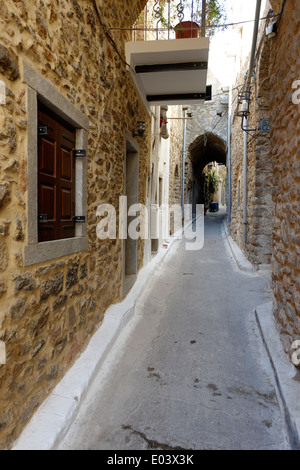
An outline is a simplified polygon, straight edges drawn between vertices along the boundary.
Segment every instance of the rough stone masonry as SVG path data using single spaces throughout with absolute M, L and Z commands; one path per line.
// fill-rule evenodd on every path
M 22 0 L 15 2 L 0 1 L 0 79 L 5 85 L 5 102 L 0 106 L 0 339 L 6 346 L 6 365 L 0 365 L 0 448 L 5 449 L 10 447 L 34 412 L 66 372 L 101 322 L 106 308 L 121 298 L 122 270 L 122 246 L 120 241 L 114 240 L 99 241 L 96 236 L 96 207 L 102 202 L 116 204 L 124 186 L 124 131 L 131 132 L 137 120 L 145 120 L 149 129 L 149 117 L 134 86 L 123 60 L 125 40 L 130 40 L 130 32 L 107 33 L 108 27 L 128 27 L 134 23 L 145 4 L 145 0 L 120 1 L 54 0 Z M 24 247 L 28 244 L 31 221 L 28 197 L 29 184 L 28 151 L 29 130 L 33 124 L 29 115 L 29 98 L 33 90 L 24 81 L 24 63 L 61 96 L 76 108 L 89 122 L 87 141 L 87 227 L 88 249 L 38 263 L 24 265 Z M 149 169 L 149 132 L 139 142 L 139 200 L 142 204 L 145 199 L 146 180 Z M 142 266 L 143 242 L 138 245 L 138 267 Z
M 299 117 L 300 105 L 293 102 L 293 82 L 299 78 L 299 55 L 297 47 L 300 35 L 299 22 L 300 7 L 299 2 L 292 0 L 287 2 L 277 1 L 270 1 L 265 14 L 271 6 L 274 13 L 280 15 L 276 36 L 267 37 L 263 28 L 260 32 L 256 56 L 255 77 L 251 83 L 252 97 L 248 127 L 252 129 L 259 126 L 259 118 L 270 118 L 270 133 L 252 133 L 248 140 L 248 149 L 247 242 L 243 242 L 243 136 L 241 136 L 240 119 L 236 117 L 233 124 L 232 143 L 232 213 L 231 234 L 241 247 L 246 255 L 255 265 L 266 264 L 271 265 L 272 275 L 272 286 L 274 297 L 274 313 L 285 351 L 290 355 L 292 342 L 300 337 L 300 241 L 299 237 L 300 199 L 299 187 L 300 178 Z M 242 83 L 242 75 L 237 78 L 237 83 Z

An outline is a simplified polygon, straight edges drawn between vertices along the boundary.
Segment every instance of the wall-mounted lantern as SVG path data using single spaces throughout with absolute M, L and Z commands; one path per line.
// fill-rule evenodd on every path
M 237 112 L 236 115 L 242 118 L 241 125 L 242 130 L 248 132 L 254 132 L 258 129 L 250 129 L 244 126 L 244 121 L 246 118 L 246 125 L 247 127 L 247 119 L 250 113 L 250 106 L 251 92 L 248 90 L 243 90 L 238 93 L 238 103 L 239 107 Z
M 277 32 L 278 25 L 277 21 L 273 20 L 270 20 L 269 24 L 266 27 L 265 33 L 268 38 L 271 38 L 275 36 Z
M 168 124 L 168 122 L 165 118 L 161 117 L 160 118 L 160 127 L 164 126 Z
M 162 138 L 167 139 L 169 138 L 169 134 L 167 126 L 168 122 L 167 120 L 167 116 L 168 106 L 161 106 L 160 113 L 160 133 Z
M 270 132 L 270 122 L 268 118 L 260 119 L 260 126 L 255 128 L 251 129 L 247 127 L 247 119 L 250 113 L 250 106 L 251 92 L 243 90 L 243 91 L 239 92 L 238 97 L 239 108 L 236 115 L 242 118 L 241 127 L 243 131 L 250 132 L 254 132 L 259 131 L 263 133 L 267 133 Z M 246 121 L 246 128 L 244 124 L 245 119 Z
M 138 121 L 136 131 L 134 128 L 133 131 L 133 137 L 140 136 L 138 137 L 143 137 L 146 129 L 145 122 L 143 121 Z
M 237 112 L 237 114 L 239 117 L 246 118 L 249 116 L 250 112 L 250 105 L 251 93 L 250 91 L 246 91 L 242 90 L 244 91 L 239 92 L 238 96 L 238 100 L 239 108 Z

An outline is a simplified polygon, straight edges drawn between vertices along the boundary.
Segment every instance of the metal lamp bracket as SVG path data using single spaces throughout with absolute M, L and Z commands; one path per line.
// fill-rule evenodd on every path
M 253 129 L 250 129 L 243 126 L 245 116 L 242 117 L 241 127 L 243 131 L 250 132 L 254 132 L 259 131 L 262 133 L 269 133 L 270 131 L 270 123 L 269 119 L 263 118 L 264 119 L 260 119 L 260 126 Z
M 244 127 L 244 124 L 243 126 L 245 116 L 242 116 L 241 127 L 243 131 L 248 132 L 256 132 L 258 129 L 257 128 L 251 129 Z

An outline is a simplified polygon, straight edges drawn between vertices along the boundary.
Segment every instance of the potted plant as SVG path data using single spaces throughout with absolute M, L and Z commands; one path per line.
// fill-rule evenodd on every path
M 154 10 L 153 22 L 157 21 L 160 22 L 163 27 L 175 30 L 176 39 L 194 37 L 192 38 L 197 38 L 201 27 L 198 25 L 202 24 L 202 18 L 203 0 L 194 0 L 192 9 L 192 4 L 191 0 L 182 0 L 179 5 L 173 3 L 166 0 L 156 0 L 153 10 Z M 206 36 L 210 37 L 214 35 L 215 29 L 213 26 L 219 26 L 221 22 L 225 20 L 226 16 L 221 0 L 206 0 L 205 5 L 205 25 L 208 27 Z M 190 21 L 183 21 L 185 13 L 193 12 L 191 14 Z M 179 18 L 179 23 L 174 27 L 171 22 L 178 20 Z
M 210 199 L 209 180 L 208 175 L 204 174 L 203 187 L 203 192 L 204 210 L 204 214 L 205 216 L 209 207 Z
M 208 188 L 210 203 L 213 196 L 218 190 L 221 180 L 219 176 L 216 174 L 216 170 L 212 170 L 212 171 L 208 173 Z M 215 210 L 215 208 L 211 209 L 214 210 Z
M 184 21 L 175 26 L 175 35 L 176 39 L 191 38 L 198 38 L 199 26 L 196 22 L 188 21 Z

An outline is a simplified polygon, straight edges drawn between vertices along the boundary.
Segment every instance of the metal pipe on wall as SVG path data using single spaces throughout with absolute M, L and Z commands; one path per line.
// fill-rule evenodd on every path
M 244 195 L 243 196 L 243 242 L 246 243 L 247 241 L 247 171 L 248 155 L 247 151 L 248 137 L 247 131 L 244 131 L 244 146 L 243 169 L 243 191 Z M 250 91 L 251 79 L 254 67 L 256 46 L 257 41 L 259 21 L 261 5 L 261 0 L 257 0 L 256 4 L 255 19 L 253 34 L 252 45 L 249 66 L 244 91 Z M 247 119 L 245 116 L 245 124 L 244 128 L 247 129 Z
M 184 219 L 184 202 L 185 182 L 185 157 L 186 137 L 186 114 L 187 108 L 183 108 L 184 116 L 184 121 L 183 138 L 182 165 L 182 219 Z
M 243 242 L 246 243 L 247 241 L 247 171 L 248 155 L 247 150 L 248 140 L 248 136 L 247 132 L 244 132 L 244 147 L 243 168 Z M 247 120 L 245 117 L 245 125 L 247 129 Z
M 201 37 L 205 37 L 206 31 L 206 0 L 202 0 L 202 10 L 201 27 Z
M 256 47 L 258 31 L 260 13 L 261 5 L 261 0 L 257 0 L 256 6 L 255 17 L 254 27 L 253 31 L 253 35 L 251 53 L 249 67 L 246 82 L 245 89 L 248 90 L 250 89 L 251 79 L 254 66 L 255 56 Z
M 230 85 L 229 94 L 229 99 L 228 120 L 228 133 L 227 154 L 227 163 L 228 185 L 228 222 L 230 225 L 231 221 L 231 197 L 232 199 L 231 193 L 232 189 L 231 188 L 231 124 L 232 102 L 232 85 Z

